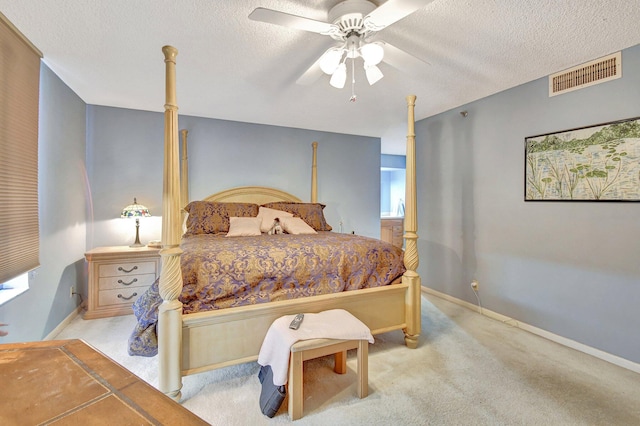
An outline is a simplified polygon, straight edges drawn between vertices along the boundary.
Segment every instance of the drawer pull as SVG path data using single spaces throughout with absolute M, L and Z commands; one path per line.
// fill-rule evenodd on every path
M 123 280 L 118 280 L 118 283 L 126 286 L 130 285 L 138 281 L 137 278 L 132 279 L 130 282 L 127 283 L 122 281 Z
M 118 267 L 118 271 L 122 271 L 126 273 L 129 273 L 139 268 L 136 266 L 132 266 L 134 267 L 129 270 L 127 270 L 122 267 Z
M 124 300 L 128 300 L 132 299 L 132 298 L 137 296 L 137 294 L 135 291 L 131 296 L 127 297 L 121 295 L 123 294 L 118 294 L 117 297 L 122 299 Z

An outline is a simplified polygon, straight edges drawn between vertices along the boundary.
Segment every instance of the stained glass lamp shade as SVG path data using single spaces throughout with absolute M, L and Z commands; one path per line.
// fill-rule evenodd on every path
M 151 216 L 148 208 L 140 204 L 138 204 L 136 198 L 134 198 L 134 202 L 123 209 L 121 215 L 122 218 L 136 218 L 136 229 L 135 242 L 129 247 L 141 247 L 144 245 L 140 243 L 139 234 L 139 217 L 147 217 Z

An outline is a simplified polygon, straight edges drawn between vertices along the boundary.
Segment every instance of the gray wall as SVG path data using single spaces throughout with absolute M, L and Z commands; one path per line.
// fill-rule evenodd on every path
M 318 200 L 326 204 L 325 217 L 337 232 L 342 221 L 344 232 L 355 232 L 365 236 L 379 237 L 380 139 L 185 116 L 180 116 L 179 127 L 188 131 L 190 199 L 198 199 L 233 186 L 258 185 L 279 188 L 292 193 L 305 201 L 310 200 L 312 141 L 318 141 Z M 87 246 L 127 245 L 133 242 L 135 229 L 131 222 L 119 218 L 120 210 L 137 196 L 137 201 L 148 207 L 153 217 L 141 220 L 140 235 L 142 243 L 161 237 L 163 144 L 163 114 L 97 106 L 88 106 L 87 121 L 87 158 L 92 198 L 92 214 L 87 230 Z
M 416 126 L 420 268 L 423 285 L 475 304 L 477 300 L 470 288 L 470 280 L 479 280 L 479 293 L 484 307 L 567 338 L 635 362 L 640 362 L 639 315 L 640 297 L 640 204 L 613 202 L 524 202 L 524 137 L 640 116 L 640 45 L 623 51 L 623 78 L 555 97 L 548 98 L 547 78 L 543 78 L 419 122 Z M 468 110 L 466 119 L 458 113 Z
M 40 226 L 40 267 L 29 274 L 29 290 L 0 307 L 0 323 L 9 323 L 9 335 L 1 339 L 2 343 L 41 340 L 67 317 L 81 301 L 78 296 L 70 297 L 70 286 L 86 293 L 86 273 L 84 260 L 85 244 L 86 201 L 85 143 L 85 103 L 43 64 L 41 68 L 40 86 L 39 133 L 39 204 Z

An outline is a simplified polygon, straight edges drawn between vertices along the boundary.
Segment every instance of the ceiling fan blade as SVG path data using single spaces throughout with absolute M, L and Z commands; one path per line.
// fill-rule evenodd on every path
M 384 57 L 383 61 L 393 67 L 407 74 L 414 75 L 427 68 L 431 64 L 411 54 L 388 43 L 380 41 L 383 45 L 384 49 Z
M 270 9 L 259 7 L 252 11 L 248 17 L 253 20 L 282 26 L 322 34 L 329 34 L 339 29 L 336 25 L 331 24 L 282 12 Z
M 310 85 L 314 83 L 324 74 L 319 64 L 322 56 L 321 56 L 296 80 L 296 84 L 301 85 Z
M 387 1 L 367 15 L 364 19 L 364 24 L 366 28 L 372 31 L 379 31 L 409 15 L 421 8 L 432 2 L 434 0 L 387 0 Z

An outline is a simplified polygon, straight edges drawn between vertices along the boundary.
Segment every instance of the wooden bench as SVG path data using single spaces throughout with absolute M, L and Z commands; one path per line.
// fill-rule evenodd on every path
M 292 345 L 289 368 L 288 389 L 289 396 L 288 403 L 288 410 L 291 420 L 296 420 L 302 417 L 303 413 L 303 362 L 307 360 L 317 358 L 335 353 L 335 362 L 334 371 L 339 374 L 346 374 L 347 349 L 357 349 L 357 392 L 359 399 L 368 396 L 368 340 L 311 339 L 299 341 Z

